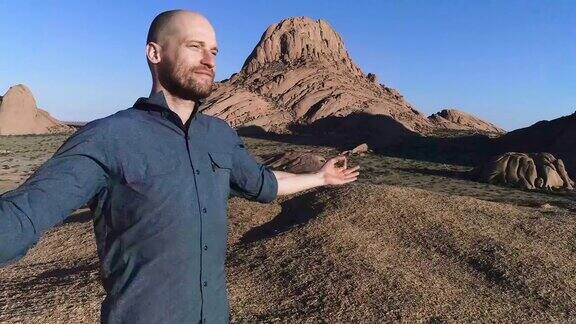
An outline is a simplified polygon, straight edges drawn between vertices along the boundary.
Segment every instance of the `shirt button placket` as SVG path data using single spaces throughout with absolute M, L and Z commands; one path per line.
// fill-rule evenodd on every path
M 207 281 L 203 281 L 202 284 L 203 288 L 207 287 L 208 283 Z M 202 208 L 202 213 L 205 214 L 207 213 L 207 208 L 205 207 Z M 207 250 L 207 245 L 203 245 L 203 249 L 206 250 Z

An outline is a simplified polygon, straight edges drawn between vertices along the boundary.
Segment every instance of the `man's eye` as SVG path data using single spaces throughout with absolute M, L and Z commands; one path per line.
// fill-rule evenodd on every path
M 213 52 L 211 53 L 215 56 L 217 56 L 218 52 Z

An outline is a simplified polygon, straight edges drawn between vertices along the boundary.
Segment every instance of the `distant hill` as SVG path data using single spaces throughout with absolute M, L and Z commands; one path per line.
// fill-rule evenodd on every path
M 75 128 L 79 128 L 87 124 L 89 122 L 81 121 L 62 121 L 64 124 Z
M 0 102 L 0 135 L 46 134 L 57 133 L 62 133 L 72 131 L 73 129 L 52 117 L 48 112 L 38 108 L 32 93 L 25 85 L 20 84 L 10 87 Z
M 503 129 L 460 110 L 452 109 L 445 109 L 437 113 L 431 115 L 427 118 L 436 126 L 443 129 L 464 130 L 477 131 L 487 133 L 504 134 L 505 132 Z

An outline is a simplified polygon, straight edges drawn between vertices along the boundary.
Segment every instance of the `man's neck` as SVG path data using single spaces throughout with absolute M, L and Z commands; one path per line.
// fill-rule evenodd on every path
M 164 89 L 155 89 L 153 88 L 150 96 L 160 91 L 162 91 L 169 108 L 171 110 L 179 116 L 183 124 L 187 124 L 186 123 L 198 107 L 196 107 L 197 103 L 193 100 L 188 100 L 177 97 L 171 94 Z

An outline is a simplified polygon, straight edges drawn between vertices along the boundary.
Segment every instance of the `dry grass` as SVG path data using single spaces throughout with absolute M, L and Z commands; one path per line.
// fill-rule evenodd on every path
M 574 267 L 576 248 L 576 220 L 572 214 L 566 213 L 553 216 L 531 209 L 430 192 L 419 189 L 369 185 L 353 185 L 345 188 L 317 190 L 288 200 L 282 204 L 282 211 L 270 222 L 262 226 L 250 219 L 244 219 L 251 229 L 230 246 L 229 266 L 234 320 L 241 322 L 278 319 L 290 321 L 312 321 L 331 320 L 339 322 L 424 321 L 540 322 L 574 320 L 576 303 L 576 271 Z M 262 207 L 253 204 L 252 214 L 269 216 L 269 211 L 259 212 Z M 235 218 L 252 215 L 238 212 L 234 203 L 230 214 Z M 245 209 L 248 203 L 237 201 Z
M 48 232 L 34 248 L 20 261 L 4 268 L 0 268 L 0 323 L 98 323 L 100 304 L 104 297 L 104 292 L 99 280 L 98 263 L 94 238 L 91 221 L 85 222 L 86 211 L 82 211 L 70 218 L 72 221 Z
M 315 190 L 291 197 L 282 197 L 273 203 L 265 205 L 234 199 L 230 201 L 228 284 L 233 322 L 277 321 L 286 322 L 471 322 L 576 322 L 576 225 L 574 196 L 567 194 L 546 194 L 480 184 L 466 180 L 464 167 L 371 155 L 352 161 L 363 166 L 362 178 L 357 183 L 344 187 Z M 0 270 L 0 322 L 97 322 L 104 293 L 100 285 L 91 221 L 83 212 L 69 222 L 49 232 L 21 261 Z M 66 136 L 0 137 L 0 148 L 12 151 L 0 157 L 0 165 L 6 164 L 24 174 L 50 156 Z M 338 153 L 328 148 L 316 148 L 246 138 L 247 145 L 257 154 L 268 154 L 290 149 L 316 149 L 328 155 Z M 21 180 L 7 179 L 3 172 L 0 177 L 3 190 L 13 187 Z

